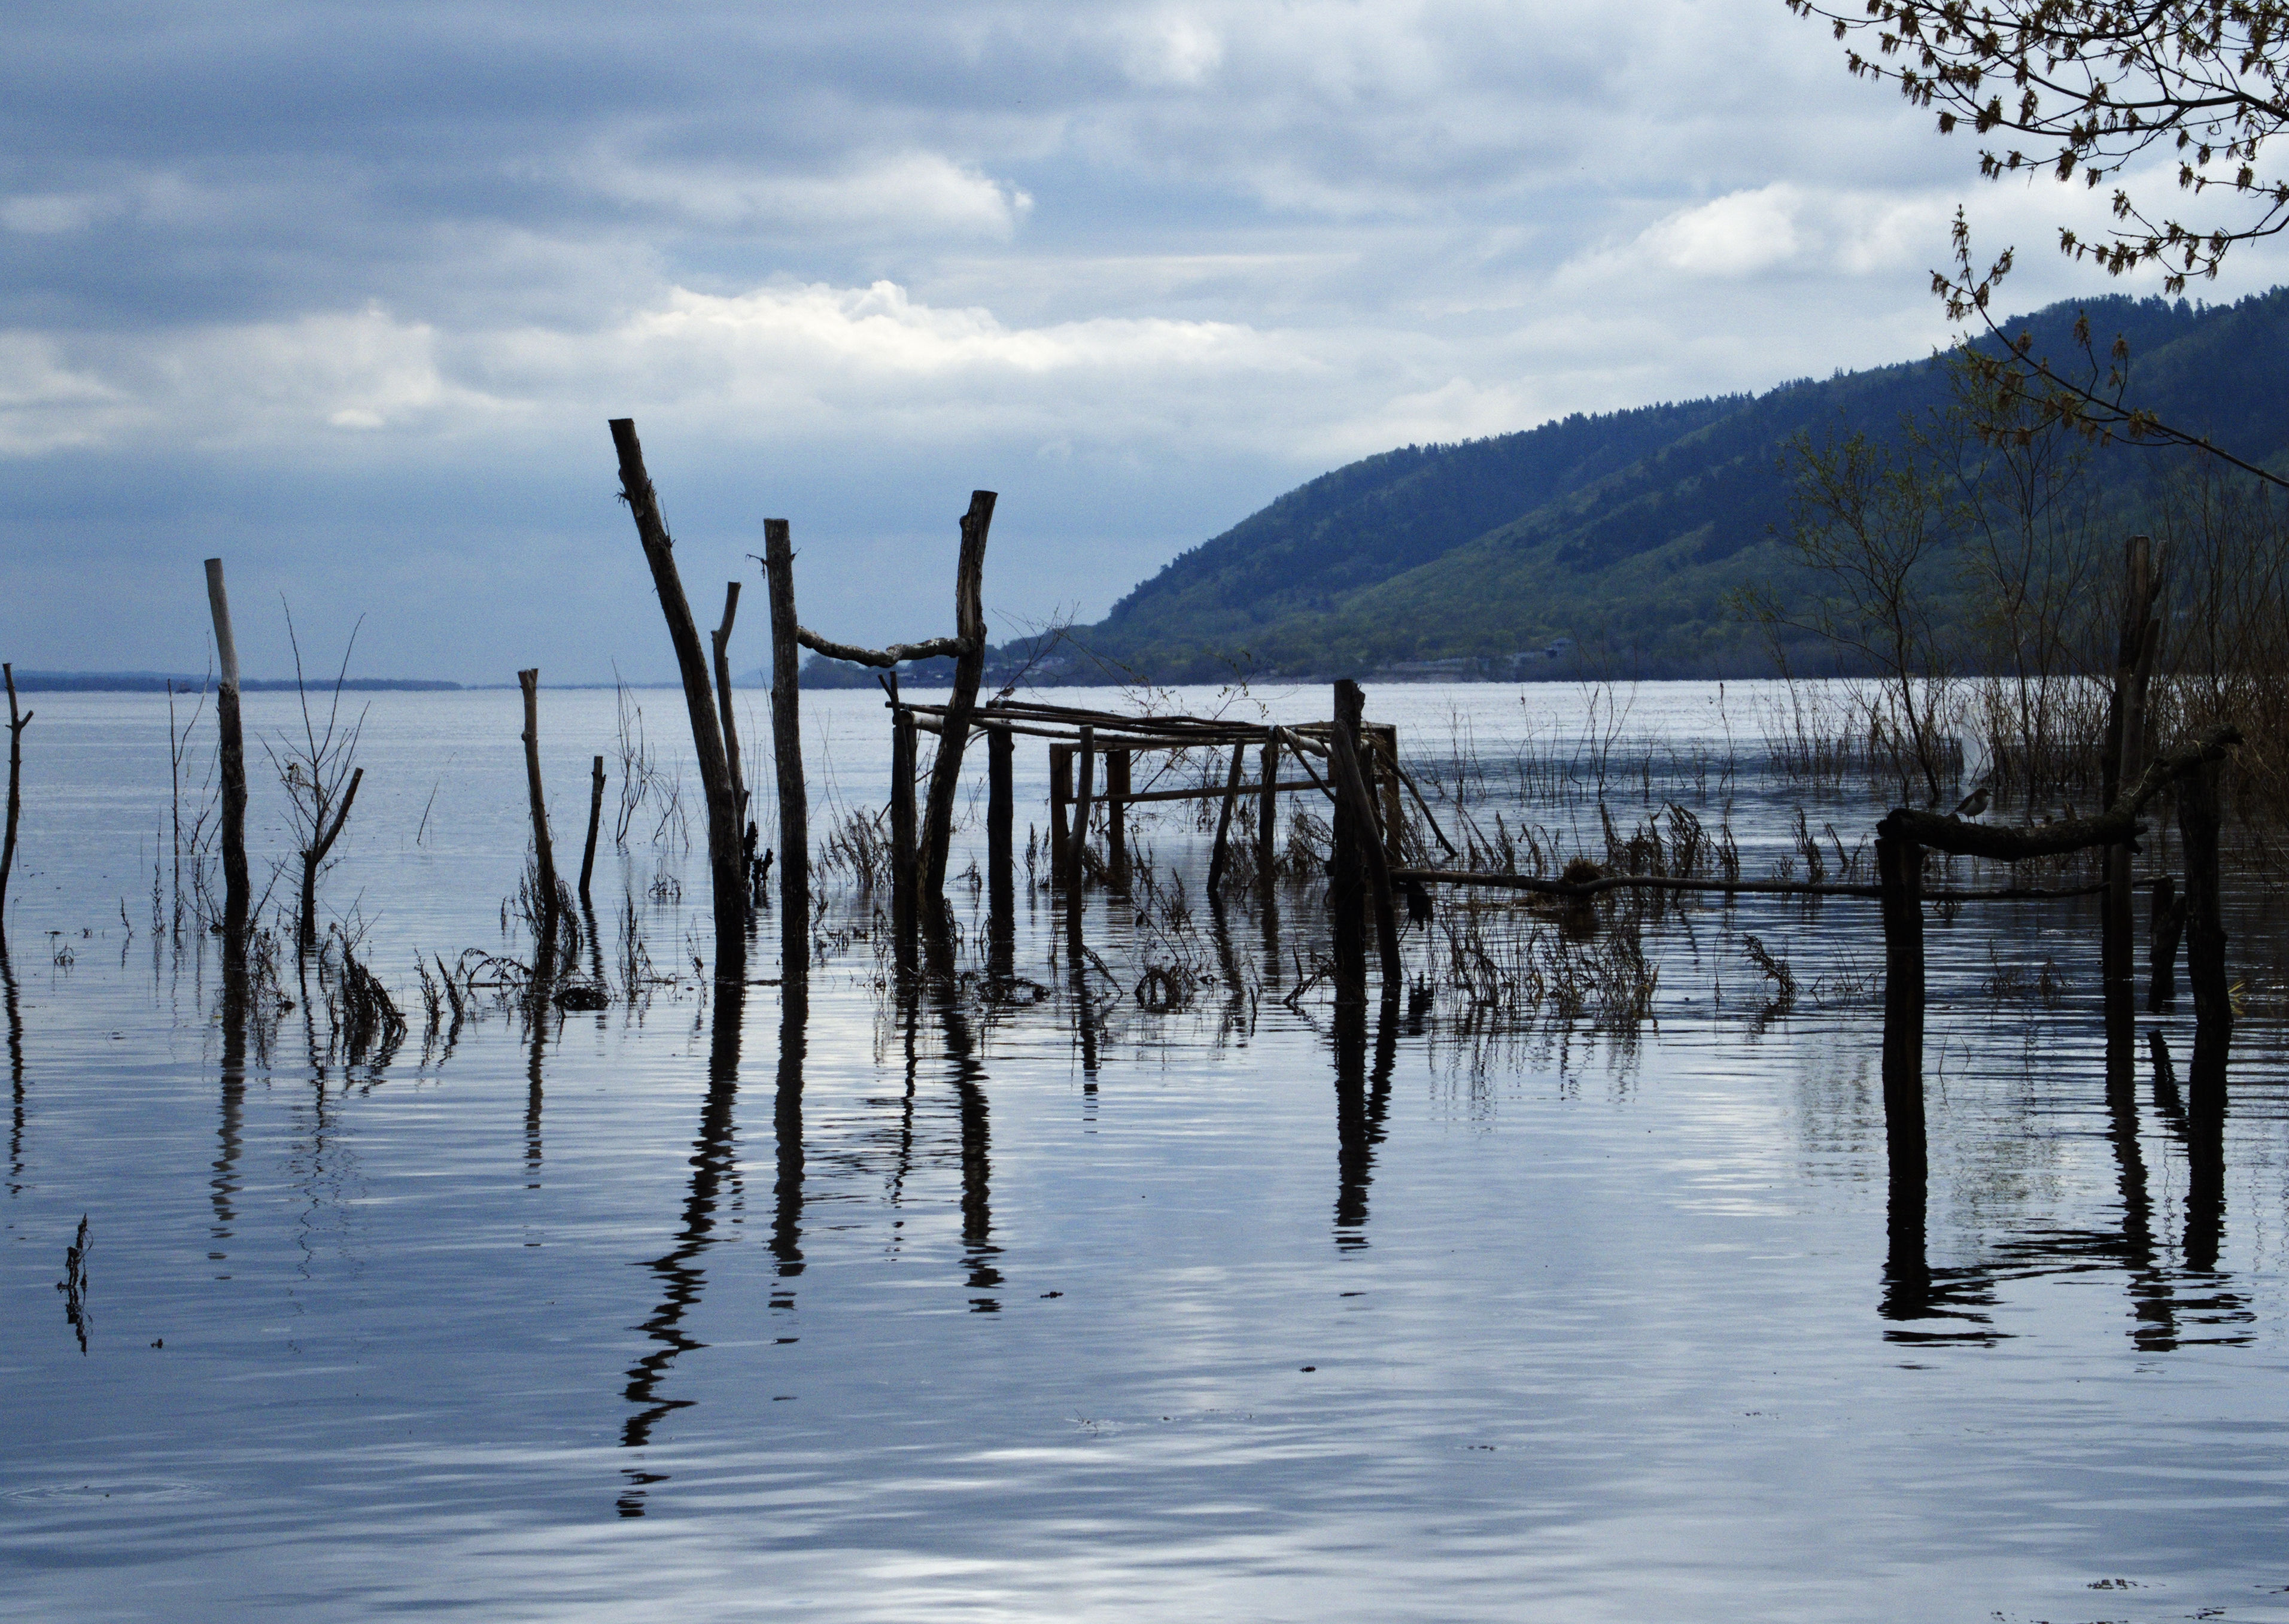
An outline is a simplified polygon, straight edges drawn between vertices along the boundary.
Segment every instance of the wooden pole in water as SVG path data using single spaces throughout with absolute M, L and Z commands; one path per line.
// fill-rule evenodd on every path
M 721 625 L 711 634 L 714 683 L 733 800 L 735 824 L 744 831 L 749 796 L 745 782 L 733 706 L 731 673 L 728 658 L 728 642 L 731 634 L 742 585 L 737 580 L 727 583 L 724 608 Z
M 1086 883 L 1086 860 L 1091 800 L 1095 773 L 1095 731 L 1093 726 L 1084 725 L 1079 729 L 1073 827 L 1071 836 L 1067 880 L 1069 891 L 1077 909 Z
M 227 954 L 234 958 L 243 951 L 251 907 L 251 892 L 244 832 L 247 790 L 240 700 L 240 673 L 221 559 L 211 558 L 204 564 L 219 673 L 217 700 L 221 799 L 220 836 L 226 893 L 223 923 Z
M 1361 805 L 1342 790 L 1348 787 L 1342 768 L 1344 742 L 1356 738 L 1364 697 L 1357 683 L 1344 679 L 1334 685 L 1330 765 L 1339 790 L 1333 811 L 1333 841 L 1328 883 L 1336 986 L 1339 1001 L 1363 1000 L 1365 992 L 1365 887 L 1366 850 L 1375 839 L 1371 823 L 1363 820 Z
M 2221 1047 L 2231 1032 L 2233 1015 L 2226 963 L 2227 935 L 2221 920 L 2219 853 L 2218 763 L 2207 761 L 2182 778 L 2178 784 L 2178 812 L 2185 867 L 2185 948 L 2188 980 L 2196 1012 L 2197 1047 Z
M 779 848 L 783 996 L 798 996 L 806 986 L 810 953 L 806 792 L 801 749 L 798 624 L 793 580 L 790 529 L 786 519 L 765 520 L 765 556 L 772 643 L 772 684 L 770 693 L 775 764 L 780 818 Z
M 1389 865 L 1399 866 L 1404 863 L 1404 815 L 1398 769 L 1397 725 L 1377 723 L 1366 730 L 1376 785 L 1379 790 L 1384 848 Z
M 2115 685 L 2114 734 L 2107 757 L 2113 778 L 2108 788 L 2110 802 L 2122 786 L 2136 783 L 2145 766 L 2145 727 L 2148 693 L 2162 630 L 2152 611 L 2162 585 L 2154 570 L 2150 538 L 2141 535 L 2130 537 L 2126 549 L 2125 599 Z M 2133 852 L 2127 842 L 2109 846 L 2102 854 L 2102 991 L 2118 1025 L 2132 1019 L 2133 968 Z
M 1276 736 L 1267 737 L 1261 747 L 1258 811 L 1256 836 L 1256 866 L 1258 884 L 1268 898 L 1273 885 L 1276 867 L 1277 784 L 1280 745 Z
M 976 490 L 961 522 L 955 599 L 956 634 L 961 643 L 931 776 L 922 848 L 924 867 L 921 903 L 935 927 L 951 923 L 943 894 L 952 838 L 961 765 L 984 669 L 986 628 L 982 606 L 983 563 L 997 494 Z
M 894 708 L 890 811 L 894 927 L 902 962 L 911 957 L 918 915 L 920 874 L 915 785 L 918 745 L 915 717 L 911 710 L 902 705 Z
M 1130 865 L 1126 834 L 1126 799 L 1130 787 L 1131 751 L 1125 748 L 1107 751 L 1105 760 L 1105 800 L 1108 824 L 1108 872 L 1112 888 L 1116 895 L 1127 896 L 1130 888 Z
M 1244 771 L 1246 747 L 1244 744 L 1234 744 L 1224 792 L 1218 815 L 1207 885 L 1211 900 L 1216 896 L 1227 864 L 1229 830 L 1233 817 Z
M 21 734 L 33 717 L 29 712 L 20 713 L 17 692 L 12 677 L 12 665 L 0 663 L 0 677 L 4 677 L 9 705 L 10 748 L 9 776 L 5 812 L 4 835 L 0 835 L 0 942 L 4 942 L 6 893 L 17 845 L 20 810 Z
M 1924 1132 L 1924 1094 L 1921 1067 L 1925 1009 L 1925 967 L 1920 887 L 1922 848 L 1909 840 L 1878 836 L 1876 854 L 1886 952 L 1885 1020 L 1882 1055 L 1883 1084 L 1888 1131 L 1896 1152 L 1912 1144 L 1919 1159 Z
M 610 419 L 625 500 L 629 506 L 659 599 L 681 674 L 706 805 L 713 906 L 718 940 L 718 975 L 740 972 L 744 959 L 746 890 L 732 780 L 706 654 L 674 560 L 672 541 L 661 514 L 633 419 Z
M 1050 879 L 1053 888 L 1065 884 L 1071 856 L 1069 829 L 1069 810 L 1073 790 L 1073 746 L 1055 743 L 1049 747 L 1050 790 Z
M 988 802 L 987 814 L 989 914 L 1010 918 L 1014 909 L 1014 737 L 1007 728 L 986 728 L 988 749 Z
M 585 905 L 591 903 L 591 885 L 606 777 L 602 753 L 593 758 L 592 775 L 592 795 L 578 887 L 578 900 Z
M 1362 752 L 1358 731 L 1343 724 L 1340 699 L 1337 726 L 1330 731 L 1330 761 L 1342 799 L 1338 805 L 1348 805 L 1360 865 L 1364 870 L 1375 912 L 1383 982 L 1385 991 L 1394 992 L 1403 981 L 1394 898 L 1389 864 L 1376 836 L 1374 806 L 1368 789 L 1360 759 Z
M 545 909 L 552 912 L 556 906 L 557 881 L 554 864 L 553 848 L 546 815 L 538 739 L 537 706 L 538 667 L 517 672 L 522 698 L 523 714 L 522 741 L 528 782 L 529 799 L 541 898 Z

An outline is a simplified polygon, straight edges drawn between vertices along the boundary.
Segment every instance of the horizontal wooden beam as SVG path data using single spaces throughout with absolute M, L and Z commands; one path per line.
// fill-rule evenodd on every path
M 909 644 L 892 644 L 880 650 L 833 641 L 806 628 L 797 627 L 796 637 L 800 644 L 825 657 L 879 668 L 889 668 L 905 661 L 938 657 L 953 657 L 971 651 L 970 646 L 957 637 L 942 637 Z

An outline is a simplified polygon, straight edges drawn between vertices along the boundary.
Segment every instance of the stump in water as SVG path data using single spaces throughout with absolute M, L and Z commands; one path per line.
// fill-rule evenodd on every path
M 243 957 L 251 903 L 244 832 L 247 791 L 241 712 L 239 665 L 221 559 L 211 558 L 204 564 L 219 668 L 217 699 L 221 812 L 219 831 L 226 888 L 224 925 L 226 960 Z
M 1911 840 L 1879 835 L 1875 845 L 1886 952 L 1885 1016 L 1882 1051 L 1882 1073 L 1888 1138 L 1894 1148 L 1894 1163 L 1910 1150 L 1919 1159 L 1924 1135 L 1924 1092 L 1921 1068 L 1926 999 L 1921 884 L 1922 848 Z
M 1125 748 L 1107 750 L 1105 760 L 1105 801 L 1107 822 L 1107 864 L 1109 886 L 1115 895 L 1126 896 L 1129 892 L 1131 878 L 1126 823 L 1128 798 L 1130 791 L 1131 752 Z
M 591 885 L 606 777 L 602 753 L 593 758 L 592 778 L 592 796 L 578 887 L 578 899 L 585 907 L 591 904 Z
M 2175 1000 L 2175 964 L 2186 919 L 2186 901 L 2177 894 L 2173 877 L 2165 873 L 2157 878 L 2152 893 L 2149 918 L 2149 989 L 2148 1005 L 2149 1013 L 2161 1013 Z
M 989 975 L 1004 982 L 1014 974 L 1014 736 L 1007 727 L 988 728 L 988 864 Z
M 916 790 L 918 742 L 916 720 L 913 712 L 902 706 L 895 710 L 890 792 L 891 856 L 895 946 L 898 966 L 910 973 L 915 966 L 920 887 Z

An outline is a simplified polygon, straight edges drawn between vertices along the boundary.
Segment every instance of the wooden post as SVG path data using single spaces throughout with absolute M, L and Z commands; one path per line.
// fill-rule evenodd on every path
M 1087 872 L 1085 855 L 1088 847 L 1090 808 L 1096 760 L 1093 726 L 1084 725 L 1080 728 L 1077 752 L 1076 791 L 1073 802 L 1074 824 L 1071 837 L 1067 880 L 1069 891 L 1077 905 L 1086 886 Z
M 1125 813 L 1130 784 L 1131 752 L 1125 748 L 1108 751 L 1105 758 L 1106 806 L 1108 826 L 1108 872 L 1112 888 L 1116 895 L 1127 896 L 1130 888 L 1130 864 L 1126 839 Z
M 629 506 L 659 599 L 680 670 L 706 805 L 713 904 L 718 940 L 717 975 L 743 975 L 746 892 L 734 791 L 706 653 L 675 564 L 672 540 L 664 523 L 632 419 L 612 419 L 610 426 L 618 455 L 623 497 Z M 783 885 L 794 866 L 782 852 Z M 777 523 L 784 533 L 785 521 L 766 521 L 766 530 Z
M 2219 848 L 2218 763 L 2203 764 L 2178 781 L 2178 811 L 2185 869 L 2185 947 L 2188 979 L 2196 1013 L 2197 1048 L 2205 1034 L 2220 1050 L 2232 1030 L 2233 1015 L 2225 958 L 2227 941 L 2221 912 Z
M 1050 791 L 1050 879 L 1053 888 L 1065 884 L 1071 858 L 1069 827 L 1069 809 L 1073 791 L 1073 746 L 1055 743 L 1049 746 Z
M 2158 875 L 2151 895 L 2149 909 L 2149 989 L 2148 1005 L 2149 1013 L 2161 1013 L 2175 1000 L 2175 964 L 2186 919 L 2185 902 L 2177 894 L 2173 875 Z
M 1913 842 L 1878 835 L 1876 854 L 1886 952 L 1885 1018 L 1882 1055 L 1882 1072 L 1888 1137 L 1894 1151 L 1895 1176 L 1902 1155 L 1910 1150 L 1919 1166 L 1924 1140 L 1924 1091 L 1921 1068 L 1925 1006 L 1925 967 L 1920 889 L 1921 848 Z
M 1333 810 L 1333 843 L 1328 881 L 1336 988 L 1339 1002 L 1365 999 L 1365 888 L 1366 849 L 1375 841 L 1372 824 L 1362 820 L 1360 805 L 1341 791 L 1344 784 L 1339 752 L 1343 738 L 1356 738 L 1364 697 L 1357 683 L 1344 679 L 1334 685 L 1330 763 L 1339 791 Z
M 1404 864 L 1404 814 L 1398 773 L 1397 733 L 1396 724 L 1376 724 L 1366 730 L 1376 786 L 1379 790 L 1384 848 L 1390 866 Z
M 728 644 L 736 616 L 742 583 L 728 581 L 722 624 L 711 635 L 714 683 L 733 800 L 735 824 L 744 831 L 749 798 L 745 782 L 733 706 L 731 674 L 728 657 Z
M 2152 611 L 2161 584 L 2154 571 L 2149 537 L 2141 535 L 2130 537 L 2126 549 L 2125 599 L 2112 711 L 2114 735 L 2106 755 L 2113 781 L 2108 789 L 2109 805 L 2120 788 L 2136 783 L 2145 766 L 2144 737 L 2148 693 L 2162 630 Z M 2102 855 L 2102 964 L 2103 995 L 2118 1024 L 2131 1018 L 2133 996 L 2133 852 L 2127 842 L 2109 846 Z
M 522 739 L 527 773 L 530 808 L 541 896 L 545 909 L 553 913 L 556 905 L 557 884 L 546 808 L 537 730 L 537 699 L 538 667 L 517 672 L 524 711 Z
M 593 758 L 592 776 L 592 797 L 578 887 L 578 899 L 585 906 L 591 902 L 591 884 L 606 777 L 602 753 Z
M 961 766 L 984 667 L 986 630 L 982 607 L 982 565 L 997 497 L 993 491 L 975 490 L 961 525 L 955 598 L 956 633 L 963 648 L 956 657 L 953 687 L 946 705 L 930 782 L 922 850 L 924 869 L 921 904 L 935 926 L 950 922 L 943 895 L 952 836 Z
M 236 957 L 243 950 L 251 906 L 244 832 L 247 791 L 240 701 L 240 673 L 221 559 L 206 559 L 205 570 L 219 673 L 217 700 L 221 799 L 220 836 L 226 887 L 224 928 L 227 957 Z
M 1014 953 L 1014 735 L 1004 726 L 986 728 L 988 749 L 987 866 L 990 943 L 998 957 Z M 994 973 L 1004 977 L 1014 972 L 1014 962 L 1000 966 Z
M 790 530 L 786 520 L 765 520 L 767 578 L 772 645 L 772 684 L 770 693 L 776 776 L 780 817 L 779 845 L 783 996 L 801 996 L 793 991 L 806 987 L 810 952 L 806 792 L 801 748 L 798 625 L 793 580 Z
M 1234 744 L 1228 773 L 1226 790 L 1221 804 L 1213 845 L 1207 888 L 1211 902 L 1215 900 L 1227 862 L 1227 846 L 1229 831 L 1235 809 L 1244 770 L 1246 747 L 1244 744 Z
M 1374 806 L 1367 787 L 1355 709 L 1347 726 L 1344 707 L 1364 703 L 1355 685 L 1338 683 L 1337 721 L 1330 735 L 1330 765 L 1339 790 L 1339 808 L 1348 806 L 1358 848 L 1358 860 L 1364 870 L 1375 911 L 1381 969 L 1385 991 L 1394 992 L 1403 981 L 1394 898 L 1389 868 L 1382 846 L 1376 839 Z M 1339 691 L 1349 685 L 1352 697 L 1347 700 Z M 1360 951 L 1363 979 L 1363 945 Z
M 1256 836 L 1258 885 L 1268 897 L 1273 886 L 1277 859 L 1276 842 L 1278 813 L 1277 789 L 1280 746 L 1276 735 L 1266 737 L 1260 752 L 1261 780 L 1258 791 L 1258 813 Z
M 917 919 L 920 875 L 915 785 L 918 746 L 916 719 L 911 710 L 900 705 L 894 709 L 890 793 L 891 863 L 893 887 L 893 923 L 901 964 L 911 962 Z
M 12 665 L 0 664 L 0 677 L 4 675 L 9 707 L 10 746 L 9 775 L 5 814 L 4 836 L 0 836 L 0 944 L 4 944 L 6 892 L 17 846 L 20 810 L 21 734 L 32 718 L 32 712 L 19 712 L 18 696 L 12 678 Z

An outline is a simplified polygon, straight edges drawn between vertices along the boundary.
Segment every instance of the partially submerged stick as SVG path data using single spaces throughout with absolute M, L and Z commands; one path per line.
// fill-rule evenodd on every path
M 810 952 L 807 800 L 802 754 L 796 608 L 792 574 L 792 545 L 787 520 L 765 520 L 765 557 L 772 641 L 772 681 L 770 697 L 779 817 L 779 851 L 783 992 L 792 1008 L 806 987 Z
M 962 648 L 957 656 L 952 690 L 944 712 L 945 727 L 933 765 L 922 840 L 923 873 L 921 904 L 935 927 L 949 923 L 944 892 L 962 754 L 983 672 L 985 630 L 982 604 L 983 563 L 996 500 L 993 491 L 975 490 L 961 525 L 961 539 L 955 592 L 956 631 Z
M 528 782 L 530 810 L 544 912 L 553 913 L 556 905 L 557 883 L 544 794 L 537 729 L 537 690 L 538 668 L 530 668 L 517 673 L 522 697 L 524 726 L 522 734 Z
M 219 673 L 217 697 L 221 801 L 220 836 L 225 881 L 224 933 L 227 958 L 236 958 L 243 948 L 251 902 L 244 832 L 247 790 L 240 699 L 240 672 L 221 558 L 210 558 L 204 565 Z
M 606 776 L 603 765 L 604 756 L 598 754 L 593 758 L 592 778 L 592 797 L 578 887 L 579 900 L 585 906 L 591 903 L 590 891 Z
M 745 782 L 732 700 L 731 673 L 728 657 L 728 645 L 734 624 L 742 584 L 737 581 L 728 582 L 722 623 L 711 636 L 716 695 L 734 802 L 735 822 L 744 829 L 749 797 Z
M 17 846 L 20 808 L 21 734 L 32 719 L 32 712 L 19 712 L 17 691 L 12 678 L 12 665 L 0 664 L 0 676 L 4 676 L 10 717 L 10 756 L 4 836 L 0 838 L 0 939 L 4 939 L 6 892 Z

